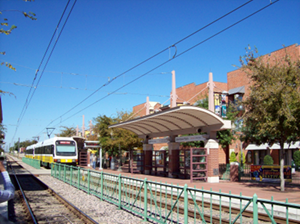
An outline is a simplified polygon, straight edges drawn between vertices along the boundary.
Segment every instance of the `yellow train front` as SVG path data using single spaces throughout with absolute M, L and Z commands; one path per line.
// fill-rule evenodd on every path
M 42 142 L 39 142 L 33 145 L 28 146 L 26 149 L 25 156 L 28 158 L 36 159 L 40 161 L 41 161 L 41 165 L 48 167 L 49 167 L 51 163 L 55 162 L 56 163 L 61 163 L 71 165 L 77 165 L 78 163 L 78 150 L 76 140 L 75 142 L 73 138 L 67 137 L 53 137 L 55 138 L 48 139 Z

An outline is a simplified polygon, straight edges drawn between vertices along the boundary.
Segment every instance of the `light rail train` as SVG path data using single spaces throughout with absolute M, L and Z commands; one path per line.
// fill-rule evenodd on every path
M 78 150 L 76 141 L 73 138 L 69 137 L 53 137 L 55 138 L 48 139 L 42 142 L 39 142 L 35 144 L 31 145 L 27 147 L 25 153 L 25 157 L 40 160 L 42 165 L 44 166 L 48 166 L 53 162 L 66 164 L 73 165 L 77 165 L 78 163 Z

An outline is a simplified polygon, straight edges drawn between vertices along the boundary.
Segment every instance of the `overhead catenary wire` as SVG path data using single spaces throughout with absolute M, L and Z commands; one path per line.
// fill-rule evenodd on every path
M 110 95 L 129 85 L 134 82 L 143 77 L 149 73 L 152 72 L 162 66 L 179 57 L 198 46 L 204 43 L 218 35 L 233 27 L 247 19 L 251 17 L 265 9 L 272 5 L 273 5 L 279 1 L 280 0 L 278 0 L 263 7 L 247 16 L 234 23 L 218 32 L 202 41 L 196 44 L 184 51 L 174 57 L 169 60 L 168 60 L 153 68 L 147 72 L 118 88 L 114 91 L 111 92 L 111 94 L 107 95 L 92 103 L 75 113 L 63 120 L 59 123 L 54 126 L 56 126 L 63 122 L 64 122 L 74 116 L 90 107 L 106 98 Z M 51 121 L 50 125 L 52 123 Z
M 50 47 L 56 32 L 61 22 L 64 15 L 69 4 L 70 0 L 68 0 L 68 1 L 61 16 L 57 25 L 55 29 L 49 42 L 45 52 L 38 67 L 39 68 L 34 70 L 36 71 L 32 82 L 32 88 L 34 85 L 34 83 L 37 77 L 37 75 L 42 65 Z M 20 115 L 18 120 L 20 120 L 21 117 L 25 109 L 28 105 L 28 102 L 32 89 L 31 87 L 29 91 L 23 107 Z
M 47 126 L 51 125 L 52 123 L 53 122 L 59 119 L 63 116 L 67 114 L 73 110 L 84 102 L 92 96 L 97 92 L 104 87 L 108 85 L 115 80 L 120 77 L 132 70 L 147 62 L 166 51 L 187 39 L 199 32 L 210 26 L 229 15 L 245 6 L 254 0 L 250 0 L 245 3 L 241 5 L 227 13 L 215 20 L 208 24 L 204 26 L 192 33 L 183 38 L 171 45 L 157 53 L 148 58 L 143 61 L 132 67 L 120 74 L 110 80 L 101 86 L 96 90 L 78 103 L 63 114 L 55 119 L 50 123 Z M 177 57 L 176 53 L 173 57 L 168 60 L 169 61 L 173 60 L 173 59 L 177 58 Z
M 110 78 L 109 76 L 101 75 L 96 75 L 82 74 L 73 72 L 69 72 L 55 71 L 45 70 L 44 73 L 49 73 L 65 75 L 78 76 L 92 77 L 105 78 Z M 36 71 L 39 69 L 36 69 L 26 66 L 14 63 L 15 62 L 7 62 L 14 65 L 15 66 L 17 66 L 32 70 Z M 167 74 L 171 72 L 156 72 L 158 73 L 152 73 L 148 75 L 152 75 Z M 137 76 L 139 75 L 127 75 L 127 77 L 132 77 Z M 0 60 L 0 64 L 1 63 L 5 61 Z
M 33 86 L 40 68 L 42 65 L 47 54 L 51 44 L 53 40 L 57 30 L 62 20 L 70 2 L 70 0 L 68 0 L 67 4 L 66 5 L 54 32 L 51 38 L 47 48 L 43 56 L 39 66 L 37 70 L 36 71 L 32 84 L 32 86 Z M 32 88 L 30 88 L 29 92 L 22 110 L 17 122 L 17 126 L 11 142 L 13 142 L 14 139 L 21 122 L 24 116 L 29 105 L 36 90 L 36 88 L 34 90 L 30 97 L 30 95 Z M 60 37 L 61 34 L 72 11 L 77 1 L 78 0 L 75 0 L 62 28 L 56 40 L 51 52 L 45 65 L 43 70 L 44 71 L 48 63 L 55 48 L 57 42 Z M 43 71 L 42 73 L 39 78 L 36 86 L 37 87 L 40 81 L 43 74 Z
M 142 93 L 124 92 L 118 92 L 113 94 L 120 95 L 140 95 L 149 96 L 164 97 L 169 97 L 168 95 L 150 94 Z M 64 88 L 63 89 L 79 90 L 90 91 L 94 91 L 91 89 L 86 89 L 74 87 L 63 87 L 55 86 L 39 85 L 39 87 L 55 88 L 60 89 Z M 31 87 L 31 86 L 25 84 L 17 83 L 4 82 L 0 82 L 1 83 L 16 85 L 16 86 Z M 102 91 L 108 94 L 110 94 L 110 92 L 106 91 Z M 35 86 L 34 88 L 36 88 Z

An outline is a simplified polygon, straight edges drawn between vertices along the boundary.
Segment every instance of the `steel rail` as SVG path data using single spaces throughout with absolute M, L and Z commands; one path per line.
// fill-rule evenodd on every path
M 95 224 L 99 223 L 97 222 L 88 215 L 74 205 L 70 202 L 60 195 L 55 191 L 40 180 L 33 175 L 37 182 L 42 184 L 52 196 L 56 198 L 63 204 L 72 212 L 76 214 L 79 218 L 82 218 L 83 216 L 84 221 L 88 221 L 91 223 Z M 17 177 L 11 164 L 10 165 L 10 169 L 13 171 L 15 179 L 18 184 L 20 190 L 22 194 L 28 210 L 30 214 L 34 224 L 36 224 L 38 223 L 35 218 L 31 208 L 25 196 L 25 194 Z M 15 163 L 22 167 L 18 162 L 12 158 Z
M 31 208 L 27 200 L 24 192 L 19 182 L 15 172 L 11 164 L 9 164 L 10 168 L 14 175 L 15 179 L 22 194 L 23 198 L 24 202 L 25 201 L 28 211 L 30 214 L 32 220 L 34 224 L 37 224 L 38 223 L 37 220 L 36 220 Z

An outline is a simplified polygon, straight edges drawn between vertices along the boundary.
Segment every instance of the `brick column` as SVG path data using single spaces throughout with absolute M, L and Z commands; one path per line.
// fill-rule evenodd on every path
M 172 174 L 175 173 L 179 173 L 179 151 L 180 143 L 174 142 L 170 142 L 168 143 L 169 155 L 169 159 L 168 172 L 168 176 L 171 177 L 176 176 Z
M 90 167 L 91 166 L 90 161 L 90 151 L 87 150 L 87 166 Z
M 207 182 L 212 183 L 218 183 L 219 181 L 219 145 L 217 141 L 213 139 L 209 139 L 204 147 L 207 148 Z
M 234 182 L 238 182 L 239 180 L 239 164 L 235 162 L 232 162 L 230 165 L 230 181 Z
M 145 166 L 144 173 L 147 174 L 151 174 L 152 166 L 152 156 L 153 158 L 152 153 L 153 145 L 151 144 L 143 144 L 144 159 L 145 163 L 144 166 L 145 164 L 144 168 Z

